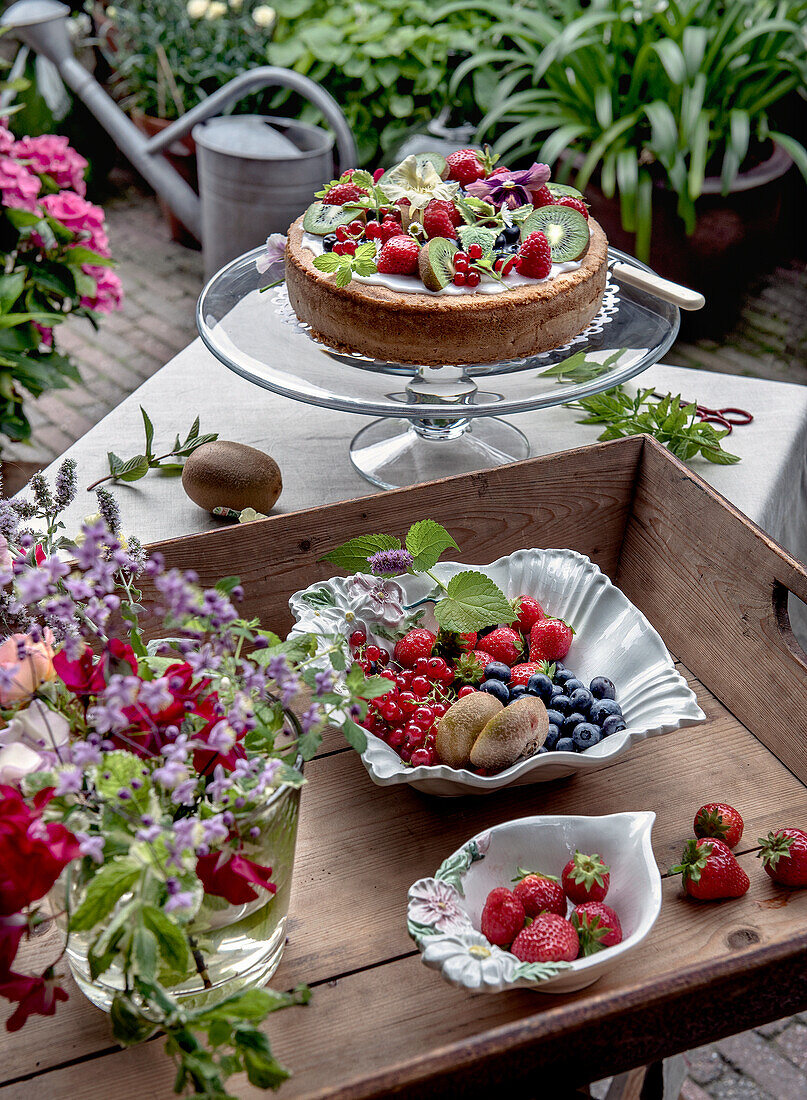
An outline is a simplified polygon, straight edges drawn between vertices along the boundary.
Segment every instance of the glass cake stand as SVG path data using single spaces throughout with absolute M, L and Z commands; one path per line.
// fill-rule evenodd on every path
M 313 339 L 291 308 L 284 282 L 262 292 L 261 288 L 283 277 L 282 261 L 261 276 L 254 263 L 265 250 L 260 247 L 232 261 L 207 283 L 197 305 L 197 325 L 204 344 L 225 366 L 256 385 L 299 402 L 379 418 L 359 431 L 349 447 L 352 464 L 367 480 L 383 488 L 402 487 L 439 477 L 489 468 L 529 457 L 529 445 L 521 430 L 499 417 L 568 403 L 626 382 L 662 358 L 674 341 L 679 325 L 679 308 L 609 275 L 602 307 L 588 328 L 568 344 L 544 354 L 490 364 L 461 364 L 439 367 L 384 362 L 332 349 Z M 650 270 L 616 249 L 609 249 L 609 265 L 618 261 Z

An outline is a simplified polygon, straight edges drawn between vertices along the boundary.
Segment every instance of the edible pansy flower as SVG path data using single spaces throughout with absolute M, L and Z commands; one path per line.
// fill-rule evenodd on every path
M 528 170 L 505 171 L 471 183 L 466 186 L 466 191 L 475 197 L 489 201 L 497 206 L 504 206 L 512 210 L 532 202 L 532 192 L 538 190 L 548 182 L 551 172 L 549 166 L 535 162 Z

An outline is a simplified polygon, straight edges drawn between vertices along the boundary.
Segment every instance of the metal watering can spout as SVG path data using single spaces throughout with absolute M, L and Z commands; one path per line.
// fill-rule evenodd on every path
M 356 144 L 342 112 L 333 97 L 305 76 L 290 70 L 268 66 L 253 69 L 240 75 L 208 97 L 157 135 L 149 139 L 142 133 L 74 56 L 67 25 L 71 10 L 58 0 L 18 0 L 0 16 L 0 25 L 35 51 L 53 61 L 65 83 L 86 105 L 114 140 L 121 151 L 169 206 L 180 221 L 199 239 L 203 239 L 202 203 L 194 191 L 160 154 L 199 124 L 250 93 L 269 86 L 284 87 L 300 93 L 320 109 L 335 133 L 340 169 L 356 164 Z M 291 145 L 277 134 L 278 143 Z

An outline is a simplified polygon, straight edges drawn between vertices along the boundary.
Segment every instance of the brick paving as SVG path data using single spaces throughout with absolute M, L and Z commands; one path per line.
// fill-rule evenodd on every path
M 195 337 L 194 305 L 202 284 L 202 256 L 171 241 L 153 198 L 143 193 L 129 178 L 121 175 L 119 192 L 106 205 L 109 233 L 126 294 L 125 310 L 104 320 L 97 334 L 87 325 L 64 325 L 60 333 L 61 346 L 75 358 L 84 382 L 65 391 L 56 391 L 29 405 L 34 446 L 7 445 L 3 458 L 48 464 Z M 749 290 L 737 324 L 720 340 L 679 341 L 667 357 L 669 362 L 700 369 L 807 384 L 807 263 L 798 259 L 759 279 Z M 687 1053 L 688 1075 L 681 1093 L 682 1100 L 807 1100 L 807 1012 Z

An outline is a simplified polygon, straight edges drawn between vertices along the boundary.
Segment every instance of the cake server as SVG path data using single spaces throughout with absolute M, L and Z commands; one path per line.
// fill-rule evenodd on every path
M 620 281 L 649 293 L 656 297 L 669 302 L 683 309 L 692 311 L 701 309 L 705 304 L 705 297 L 700 293 L 661 277 L 650 271 L 618 261 L 614 261 L 609 264 L 609 271 Z

